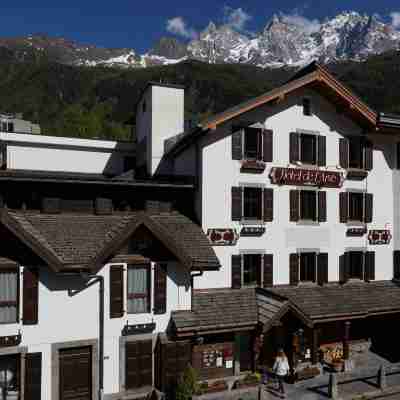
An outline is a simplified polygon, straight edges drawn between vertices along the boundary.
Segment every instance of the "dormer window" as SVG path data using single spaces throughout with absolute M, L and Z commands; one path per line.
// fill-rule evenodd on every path
M 312 115 L 311 100 L 310 98 L 306 97 L 302 99 L 303 111 L 303 115 L 307 116 L 311 116 Z

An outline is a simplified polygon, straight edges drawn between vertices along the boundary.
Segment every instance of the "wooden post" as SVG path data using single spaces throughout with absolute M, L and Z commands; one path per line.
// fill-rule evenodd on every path
M 349 344 L 350 332 L 350 328 L 351 324 L 348 320 L 347 322 L 346 320 L 344 330 L 343 350 L 343 359 L 345 360 L 349 360 L 350 356 Z
M 319 330 L 314 327 L 312 331 L 313 336 L 312 343 L 312 353 L 311 355 L 312 359 L 312 364 L 317 364 L 319 361 Z
M 338 387 L 337 376 L 334 372 L 330 374 L 328 390 L 328 395 L 330 399 L 338 399 Z
M 384 366 L 383 363 L 378 371 L 378 385 L 381 390 L 385 390 L 387 388 L 386 371 Z

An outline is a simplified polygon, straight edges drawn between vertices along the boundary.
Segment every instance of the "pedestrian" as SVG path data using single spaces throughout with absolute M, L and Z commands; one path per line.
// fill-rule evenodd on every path
M 284 381 L 285 378 L 288 374 L 290 369 L 287 357 L 284 352 L 284 350 L 280 348 L 277 353 L 277 354 L 273 368 L 273 371 L 278 381 L 279 389 L 279 390 L 283 397 L 285 396 Z

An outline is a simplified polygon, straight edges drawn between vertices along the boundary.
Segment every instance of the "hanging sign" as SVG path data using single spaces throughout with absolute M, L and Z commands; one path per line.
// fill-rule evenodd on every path
M 342 173 L 338 172 L 322 170 L 288 168 L 272 167 L 270 174 L 271 183 L 282 185 L 299 185 L 312 186 L 336 188 L 342 187 L 344 179 L 344 175 Z
M 370 230 L 368 236 L 368 238 L 370 245 L 380 245 L 389 244 L 392 238 L 392 236 L 390 230 L 385 229 L 383 230 Z

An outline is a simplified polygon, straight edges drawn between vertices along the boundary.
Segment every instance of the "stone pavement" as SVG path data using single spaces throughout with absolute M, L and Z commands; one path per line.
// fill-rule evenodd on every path
M 385 397 L 375 397 L 383 394 L 379 387 L 377 380 L 377 372 L 382 364 L 388 369 L 387 380 L 388 395 L 392 391 L 398 391 L 398 394 L 393 394 L 388 399 L 400 399 L 400 364 L 393 364 L 373 353 L 368 353 L 354 359 L 355 368 L 354 371 L 337 375 L 339 384 L 338 389 L 339 395 L 338 399 L 347 400 L 351 400 L 359 398 L 364 394 L 369 394 L 367 398 L 387 398 Z M 325 400 L 329 399 L 328 393 L 329 373 L 325 373 L 318 377 L 293 384 L 285 384 L 286 400 Z M 280 398 L 275 388 L 275 386 L 272 382 L 263 387 L 263 399 L 268 400 L 274 400 Z

